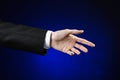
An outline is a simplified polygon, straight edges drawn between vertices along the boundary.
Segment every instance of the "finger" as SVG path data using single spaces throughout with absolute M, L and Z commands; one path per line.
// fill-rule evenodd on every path
M 78 55 L 80 55 L 80 51 L 74 48 L 72 48 L 71 51 L 72 51 Z
M 95 47 L 95 44 L 87 40 L 82 38 L 78 38 L 77 41 L 78 42 L 79 42 L 86 45 L 93 47 Z
M 71 34 L 80 34 L 84 32 L 84 30 L 80 30 L 74 29 L 67 29 L 70 35 Z
M 77 41 L 78 42 L 79 42 L 86 45 L 93 47 L 95 47 L 95 44 L 85 39 L 81 38 L 79 38 L 73 35 L 76 39 Z
M 93 47 L 95 47 L 95 44 L 85 39 L 81 38 L 78 37 L 73 35 L 68 35 L 70 36 L 77 40 L 77 42 L 79 42 L 86 45 Z
M 67 51 L 66 53 L 72 56 L 73 54 L 74 56 L 74 52 L 70 51 Z
M 88 52 L 88 49 L 85 47 L 79 44 L 75 44 L 75 47 L 86 53 Z

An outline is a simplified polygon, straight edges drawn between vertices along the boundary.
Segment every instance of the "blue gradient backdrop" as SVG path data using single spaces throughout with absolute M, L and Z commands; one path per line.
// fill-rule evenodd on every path
M 111 49 L 112 41 L 111 36 L 112 34 L 109 26 L 110 26 L 108 17 L 106 13 L 92 1 L 51 1 L 47 0 L 39 1 L 30 0 L 28 1 L 8 1 L 7 4 L 4 0 L 5 5 L 3 5 L 1 16 L 0 18 L 4 20 L 5 21 L 12 22 L 16 24 L 22 24 L 32 26 L 38 28 L 46 29 L 55 31 L 57 30 L 69 28 L 70 29 L 81 29 L 85 30 L 84 34 L 78 35 L 77 36 L 85 38 L 95 43 L 96 47 L 95 48 L 91 48 L 87 46 L 86 46 L 89 50 L 90 51 L 86 54 L 82 52 L 80 56 L 76 55 L 72 57 L 55 50 L 51 48 L 48 50 L 46 55 L 44 56 L 37 55 L 33 53 L 6 48 L 1 47 L 0 50 L 1 55 L 0 55 L 2 63 L 1 66 L 2 73 L 5 77 L 3 78 L 6 80 L 107 80 L 112 78 L 112 74 L 113 66 L 112 67 L 113 59 Z

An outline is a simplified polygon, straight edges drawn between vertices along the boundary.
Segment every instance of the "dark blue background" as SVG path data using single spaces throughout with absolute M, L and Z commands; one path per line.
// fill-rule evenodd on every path
M 116 80 L 114 79 L 118 76 L 117 73 L 118 67 L 116 63 L 116 54 L 115 49 L 115 45 L 115 41 L 117 42 L 117 38 L 116 40 L 114 40 L 117 30 L 115 25 L 113 28 L 114 22 L 115 24 L 114 17 L 114 13 L 112 12 L 115 12 L 112 1 L 84 1 L 58 0 L 38 0 L 40 1 L 34 0 L 28 0 L 30 1 L 22 0 L 24 1 L 18 0 L 14 1 L 8 0 L 10 1 L 2 1 L 0 7 L 0 19 L 7 22 L 12 22 L 16 24 L 21 24 L 28 25 L 33 27 L 51 30 L 56 31 L 56 30 L 69 28 L 70 29 L 83 29 L 85 30 L 84 34 L 77 36 L 85 38 L 95 43 L 96 47 L 95 48 L 91 48 L 86 46 L 89 50 L 90 51 L 86 54 L 82 52 L 80 56 L 76 56 L 76 55 L 72 57 L 62 53 L 53 49 L 52 48 L 48 50 L 46 55 L 44 56 L 37 55 L 33 53 L 6 48 L 3 48 L 1 45 L 0 52 L 0 62 L 1 60 L 0 68 L 2 76 L 4 79 L 1 78 L 0 80 L 109 80 Z

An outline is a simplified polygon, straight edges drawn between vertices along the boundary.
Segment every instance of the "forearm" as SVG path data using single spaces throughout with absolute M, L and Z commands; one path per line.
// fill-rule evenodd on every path
M 43 55 L 47 52 L 46 51 L 44 48 L 45 37 L 47 30 L 38 29 L 37 27 L 37 29 L 29 26 L 20 25 L 16 25 L 11 23 L 0 23 L 0 45 L 7 47 L 16 49 L 21 50 L 23 50 L 36 53 Z

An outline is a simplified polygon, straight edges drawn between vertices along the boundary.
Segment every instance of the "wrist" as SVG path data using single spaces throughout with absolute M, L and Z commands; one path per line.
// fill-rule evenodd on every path
M 50 46 L 53 47 L 54 45 L 55 39 L 55 35 L 54 37 L 55 32 L 52 32 L 51 35 Z

